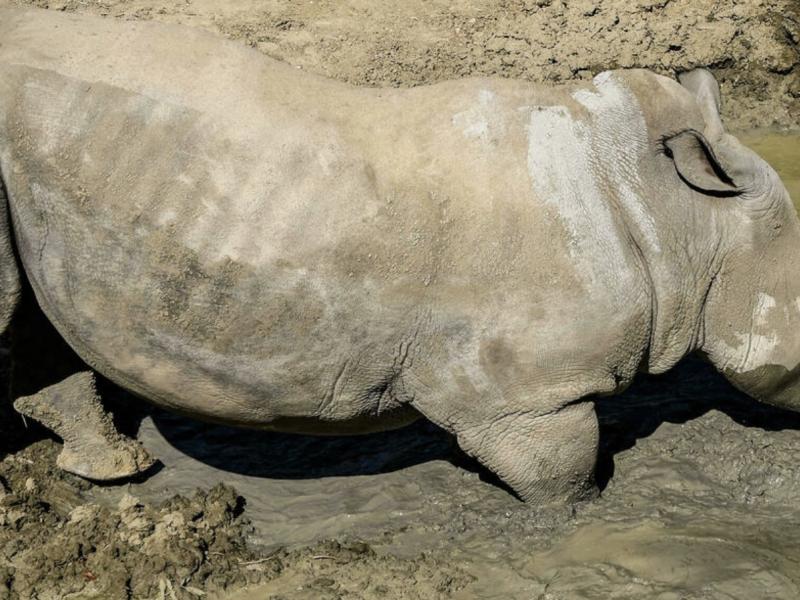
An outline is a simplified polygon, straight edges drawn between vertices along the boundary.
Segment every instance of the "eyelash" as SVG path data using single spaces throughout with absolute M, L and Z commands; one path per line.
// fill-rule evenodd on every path
M 675 130 L 664 134 L 658 139 L 657 144 L 656 153 L 671 158 L 673 157 L 672 151 L 667 147 L 666 142 L 670 139 L 682 134 L 691 132 L 700 133 L 692 128 L 683 128 L 685 129 Z

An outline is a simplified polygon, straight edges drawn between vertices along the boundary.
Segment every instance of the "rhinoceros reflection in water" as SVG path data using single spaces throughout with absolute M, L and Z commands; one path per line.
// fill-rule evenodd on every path
M 5 328 L 18 299 L 19 275 L 24 271 L 45 314 L 88 366 L 87 371 L 16 402 L 17 409 L 54 429 L 66 441 L 59 465 L 95 480 L 123 477 L 145 468 L 151 460 L 138 444 L 116 433 L 94 392 L 92 369 L 157 405 L 206 419 L 265 429 L 318 433 L 356 433 L 397 427 L 423 415 L 455 435 L 461 447 L 499 475 L 526 501 L 571 501 L 591 494 L 599 434 L 592 398 L 621 391 L 638 371 L 664 372 L 690 352 L 701 351 L 739 387 L 762 401 L 800 408 L 795 390 L 800 349 L 800 291 L 793 271 L 800 258 L 800 224 L 776 172 L 722 129 L 718 86 L 708 71 L 686 72 L 679 82 L 644 71 L 605 72 L 590 82 L 551 88 L 506 79 L 468 79 L 412 89 L 360 89 L 300 72 L 241 46 L 192 29 L 31 11 L 0 11 L 0 172 L 8 199 L 2 203 L 0 326 Z

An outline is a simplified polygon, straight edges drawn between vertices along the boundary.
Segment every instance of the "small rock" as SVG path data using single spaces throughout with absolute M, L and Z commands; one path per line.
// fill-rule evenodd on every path
M 182 535 L 186 530 L 186 520 L 183 514 L 177 511 L 167 513 L 155 527 L 156 534 L 171 536 Z
M 320 587 L 331 587 L 335 585 L 335 581 L 329 577 L 319 577 L 314 580 L 313 585 Z
M 68 519 L 70 523 L 78 523 L 95 518 L 97 514 L 97 506 L 90 504 L 76 506 L 68 515 Z
M 126 492 L 120 500 L 118 504 L 118 509 L 122 512 L 134 508 L 138 508 L 142 506 L 141 501 L 136 497 L 127 492 Z

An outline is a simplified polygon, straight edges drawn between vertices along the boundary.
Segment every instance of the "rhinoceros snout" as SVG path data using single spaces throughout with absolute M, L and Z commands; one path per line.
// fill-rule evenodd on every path
M 800 412 L 800 364 L 791 370 L 779 365 L 767 365 L 742 373 L 728 374 L 729 378 L 736 386 L 755 398 L 763 402 L 777 407 Z

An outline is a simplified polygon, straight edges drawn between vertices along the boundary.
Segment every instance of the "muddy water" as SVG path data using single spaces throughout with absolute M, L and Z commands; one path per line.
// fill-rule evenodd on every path
M 517 501 L 456 451 L 449 436 L 423 421 L 400 431 L 360 438 L 316 438 L 241 431 L 202 424 L 157 412 L 143 420 L 139 438 L 163 463 L 163 469 L 144 483 L 130 486 L 131 493 L 155 500 L 222 481 L 234 485 L 247 500 L 247 510 L 256 527 L 252 541 L 266 548 L 306 544 L 322 538 L 362 537 L 383 555 L 408 558 L 420 555 L 464 568 L 477 579 L 451 597 L 466 599 L 534 598 L 565 599 L 650 598 L 661 599 L 800 598 L 800 416 L 763 407 L 740 395 L 702 362 L 691 358 L 667 375 L 640 379 L 623 396 L 597 401 L 603 447 L 597 471 L 604 491 L 600 499 L 575 507 L 533 508 Z M 800 200 L 800 138 L 767 134 L 745 139 L 782 173 L 796 202 Z M 278 594 L 293 598 L 339 597 L 308 590 L 289 573 L 266 585 L 229 596 L 235 600 L 252 600 Z M 126 489 L 108 488 L 97 492 L 101 501 L 115 501 Z
M 780 174 L 796 206 L 800 208 L 800 134 L 785 134 L 774 132 L 752 132 L 740 136 L 741 141 L 768 161 Z

